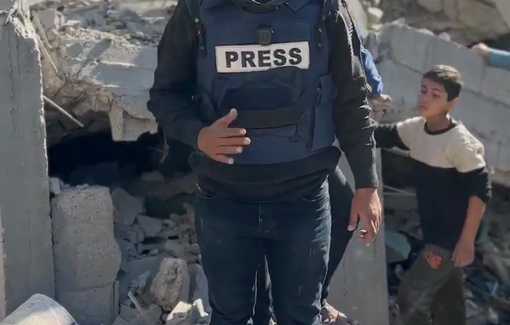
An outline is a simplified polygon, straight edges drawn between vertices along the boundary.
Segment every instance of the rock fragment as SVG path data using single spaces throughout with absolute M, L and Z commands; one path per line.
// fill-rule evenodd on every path
M 161 264 L 159 271 L 152 282 L 151 291 L 154 297 L 154 301 L 165 311 L 172 311 L 179 301 L 187 301 L 189 298 L 189 291 L 190 281 L 187 264 L 184 260 L 173 258 L 164 258 Z

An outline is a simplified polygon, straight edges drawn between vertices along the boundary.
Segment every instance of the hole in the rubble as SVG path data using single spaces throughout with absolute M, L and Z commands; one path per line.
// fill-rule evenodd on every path
M 413 161 L 409 158 L 386 151 L 381 153 L 384 191 L 386 255 L 388 264 L 387 272 L 389 294 L 394 297 L 397 295 L 398 285 L 405 271 L 410 268 L 423 244 L 420 233 L 416 202 L 414 195 L 413 168 Z M 508 298 L 508 293 L 496 287 L 510 278 L 510 264 L 508 258 L 510 251 L 510 222 L 508 215 L 510 208 L 510 189 L 493 183 L 493 197 L 487 206 L 483 221 L 477 236 L 476 254 L 474 263 L 463 270 L 466 276 L 465 287 L 470 294 L 466 297 L 470 302 L 465 305 L 478 306 L 478 310 L 491 307 L 499 316 L 500 324 L 510 323 L 510 314 L 507 310 L 486 304 L 485 297 L 491 294 L 490 290 L 494 289 Z
M 161 307 L 165 310 L 165 301 L 172 303 L 171 298 L 154 293 L 151 285 L 165 257 L 179 257 L 191 265 L 201 262 L 193 220 L 192 197 L 196 184 L 187 159 L 192 149 L 182 143 L 165 140 L 160 133 L 154 135 L 144 134 L 135 142 L 113 142 L 111 132 L 89 133 L 64 139 L 48 148 L 50 187 L 53 203 L 64 204 L 65 200 L 58 199 L 68 191 L 73 191 L 71 202 L 72 206 L 66 206 L 66 211 L 88 211 L 88 206 L 93 205 L 91 213 L 100 215 L 99 219 L 94 216 L 82 216 L 87 220 L 87 225 L 79 225 L 93 232 L 98 228 L 101 236 L 93 233 L 86 235 L 101 243 L 96 249 L 104 251 L 107 258 L 99 262 L 97 277 L 105 276 L 99 273 L 104 269 L 114 269 L 117 274 L 114 280 L 118 282 L 116 298 L 119 304 L 136 308 L 127 296 L 130 290 L 140 304 L 150 313 L 157 314 L 154 319 L 162 317 Z M 113 205 L 113 209 L 104 206 L 104 194 L 109 191 Z M 105 230 L 104 216 L 110 216 L 113 224 L 113 231 Z M 57 269 L 74 267 L 58 259 L 54 264 Z M 114 237 L 121 251 L 120 268 L 116 262 L 119 256 L 117 246 L 112 246 Z M 54 241 L 67 240 L 54 232 Z M 80 245 L 81 240 L 69 240 L 69 245 Z M 90 202 L 91 198 L 97 198 L 97 203 Z M 88 191 L 83 195 L 76 195 L 83 191 Z M 81 251 L 78 246 L 75 251 Z

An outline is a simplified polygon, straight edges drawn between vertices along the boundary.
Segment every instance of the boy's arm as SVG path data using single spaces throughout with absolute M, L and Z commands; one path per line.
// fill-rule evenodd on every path
M 482 144 L 472 136 L 466 136 L 464 140 L 459 142 L 451 151 L 453 163 L 455 167 L 461 174 L 462 182 L 468 187 L 470 198 L 465 222 L 460 240 L 472 243 L 475 241 L 477 232 L 485 209 L 485 205 L 491 197 L 491 184 L 485 162 L 484 157 L 484 149 Z
M 195 27 L 187 8 L 186 1 L 180 1 L 168 23 L 158 47 L 158 63 L 154 75 L 154 84 L 150 91 L 150 98 L 147 104 L 148 110 L 155 116 L 156 120 L 167 136 L 197 148 L 198 133 L 205 126 L 198 116 L 196 108 L 192 101 L 192 97 L 195 93 L 196 83 L 196 56 L 198 48 L 198 42 Z
M 393 148 L 395 147 L 404 150 L 409 150 L 409 148 L 405 145 L 400 136 L 397 130 L 397 122 L 392 124 L 379 124 L 376 128 L 374 133 L 376 144 L 378 148 Z
M 387 124 L 379 124 L 374 133 L 377 147 L 384 148 L 397 148 L 408 151 L 413 149 L 412 148 L 416 134 L 424 125 L 423 118 L 417 117 L 415 118 L 411 118 L 397 123 Z

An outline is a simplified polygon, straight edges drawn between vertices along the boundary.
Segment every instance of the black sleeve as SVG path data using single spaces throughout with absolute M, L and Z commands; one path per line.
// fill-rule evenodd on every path
M 471 196 L 475 196 L 481 199 L 485 204 L 489 201 L 492 195 L 492 188 L 487 169 L 484 167 L 465 173 L 461 173 L 461 177 L 463 181 L 463 184 L 466 184 Z
M 158 63 L 154 75 L 154 84 L 150 91 L 150 98 L 147 105 L 149 110 L 154 116 L 167 137 L 181 141 L 196 148 L 199 131 L 205 126 L 197 114 L 197 110 L 191 98 L 196 93 L 196 61 L 198 42 L 195 25 L 188 11 L 185 1 L 179 1 L 172 17 L 170 18 L 158 47 Z
M 398 133 L 396 124 L 378 124 L 374 132 L 376 144 L 378 148 L 393 148 L 395 147 L 404 150 L 410 150 L 403 142 L 400 137 Z
M 375 123 L 371 117 L 371 111 L 367 99 L 367 84 L 361 63 L 361 43 L 355 31 L 354 26 L 343 0 L 332 0 L 337 2 L 338 10 L 334 11 L 327 21 L 327 30 L 331 40 L 332 48 L 330 62 L 333 80 L 338 89 L 338 95 L 335 101 L 334 110 L 334 118 L 336 129 L 336 133 L 341 149 L 345 153 L 354 176 L 356 189 L 377 187 L 376 155 L 375 143 L 373 135 Z

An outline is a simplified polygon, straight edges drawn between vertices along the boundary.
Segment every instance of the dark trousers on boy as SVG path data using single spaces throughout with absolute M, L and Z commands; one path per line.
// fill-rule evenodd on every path
M 407 271 L 399 287 L 398 301 L 401 325 L 430 325 L 433 318 L 433 325 L 466 325 L 466 317 L 462 273 L 461 269 L 455 267 L 452 260 L 452 253 L 439 247 L 427 244 L 411 268 Z

